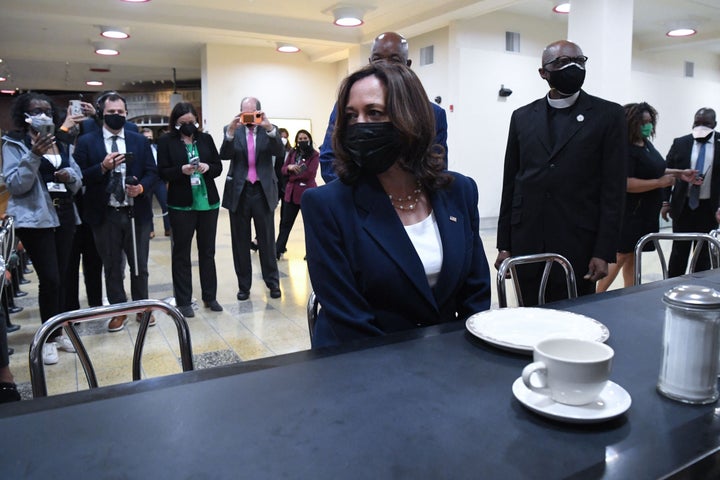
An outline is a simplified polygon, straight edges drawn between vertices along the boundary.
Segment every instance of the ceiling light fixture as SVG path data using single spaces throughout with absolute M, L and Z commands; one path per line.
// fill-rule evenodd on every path
M 348 6 L 339 6 L 333 10 L 334 22 L 335 25 L 345 27 L 355 27 L 363 24 L 363 15 L 364 11 L 360 8 Z
M 678 28 L 670 30 L 666 33 L 666 36 L 671 37 L 684 37 L 693 35 L 697 33 L 696 29 L 690 28 Z
M 115 46 L 109 43 L 105 42 L 93 42 L 94 49 L 96 54 L 107 56 L 114 56 L 119 55 L 119 52 Z
M 291 44 L 278 42 L 276 45 L 276 51 L 283 53 L 296 53 L 300 51 L 300 48 L 297 47 Z
M 0 93 L 5 94 L 7 94 L 12 95 L 16 93 L 16 90 L 8 89 L 2 89 L 4 90 L 0 90 Z
M 570 12 L 571 6 L 570 2 L 566 2 L 555 5 L 552 10 L 556 13 L 563 14 L 569 14 Z
M 122 0 L 123 2 L 132 3 L 145 3 L 151 1 L 149 0 Z
M 112 39 L 126 39 L 130 36 L 127 28 L 116 27 L 106 26 L 101 25 L 100 28 L 102 37 Z
M 85 82 L 87 86 L 102 86 L 103 84 L 103 82 L 102 81 L 94 80 L 90 80 Z

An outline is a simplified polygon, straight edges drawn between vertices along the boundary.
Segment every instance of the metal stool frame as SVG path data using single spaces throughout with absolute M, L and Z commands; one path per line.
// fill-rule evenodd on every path
M 696 242 L 690 262 L 690 273 L 694 272 L 699 255 L 703 247 L 705 242 L 707 242 L 710 256 L 711 268 L 717 268 L 720 264 L 720 239 L 717 238 L 717 234 L 693 233 L 673 233 L 655 232 L 643 236 L 637 243 L 635 247 L 635 274 L 634 285 L 640 285 L 642 280 L 642 251 L 646 244 L 653 242 L 659 257 L 662 271 L 663 279 L 668 278 L 667 263 L 659 242 L 661 240 L 682 241 L 691 241 Z
M 497 281 L 498 299 L 500 308 L 507 308 L 507 298 L 505 284 L 505 280 L 508 272 L 510 272 L 513 282 L 519 307 L 524 306 L 520 290 L 519 282 L 516 267 L 518 265 L 537 263 L 544 262 L 545 265 L 538 295 L 538 305 L 545 304 L 545 293 L 550 272 L 553 263 L 558 263 L 565 271 L 568 295 L 568 298 L 577 298 L 577 286 L 575 274 L 571 264 L 564 256 L 553 253 L 543 253 L 539 254 L 527 255 L 506 258 L 499 267 L 496 277 Z

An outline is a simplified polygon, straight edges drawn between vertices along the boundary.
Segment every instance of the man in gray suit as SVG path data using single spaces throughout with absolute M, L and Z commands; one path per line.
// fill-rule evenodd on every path
M 284 160 L 284 148 L 277 127 L 270 123 L 266 115 L 261 109 L 260 101 L 253 97 L 245 97 L 241 103 L 241 111 L 225 128 L 224 140 L 220 150 L 220 158 L 231 160 L 221 205 L 229 210 L 234 267 L 238 280 L 237 300 L 248 300 L 252 279 L 252 270 L 250 254 L 251 230 L 251 219 L 254 223 L 256 232 L 263 279 L 272 298 L 280 298 L 281 294 L 275 248 L 274 213 L 278 200 L 278 187 L 273 162 Z
M 594 293 L 596 281 L 607 275 L 608 263 L 615 262 L 626 188 L 627 128 L 623 108 L 619 105 L 587 94 L 581 88 L 584 81 L 587 58 L 577 44 L 562 40 L 549 44 L 543 52 L 540 75 L 551 86 L 548 95 L 518 109 L 512 115 L 506 151 L 502 197 L 498 223 L 496 268 L 507 257 L 549 252 L 561 254 L 568 258 L 576 274 L 579 295 Z M 544 265 L 517 268 L 523 300 L 526 306 L 535 304 Z M 547 302 L 567 297 L 566 284 L 560 270 L 551 273 L 547 291 Z

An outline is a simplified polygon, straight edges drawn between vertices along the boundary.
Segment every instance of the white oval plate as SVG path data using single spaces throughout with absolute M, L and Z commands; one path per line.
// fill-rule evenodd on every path
M 474 335 L 487 342 L 504 349 L 519 353 L 532 354 L 534 345 L 542 339 L 552 336 L 558 336 L 604 342 L 610 337 L 608 328 L 604 324 L 586 316 L 566 311 L 531 307 L 520 307 L 483 311 L 470 316 L 466 321 L 466 328 Z
M 521 376 L 513 383 L 512 390 L 517 400 L 527 408 L 540 415 L 557 420 L 572 423 L 595 423 L 605 421 L 616 417 L 626 412 L 630 407 L 632 402 L 629 393 L 616 383 L 609 381 L 596 400 L 586 405 L 575 406 L 562 404 L 554 401 L 548 396 L 536 393 L 526 388 Z

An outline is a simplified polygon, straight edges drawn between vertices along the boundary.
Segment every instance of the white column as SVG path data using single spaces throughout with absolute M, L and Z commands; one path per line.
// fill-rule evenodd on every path
M 589 93 L 621 104 L 630 101 L 630 90 L 632 51 L 633 0 L 573 0 L 568 25 L 568 40 L 578 44 L 589 59 L 584 89 Z

